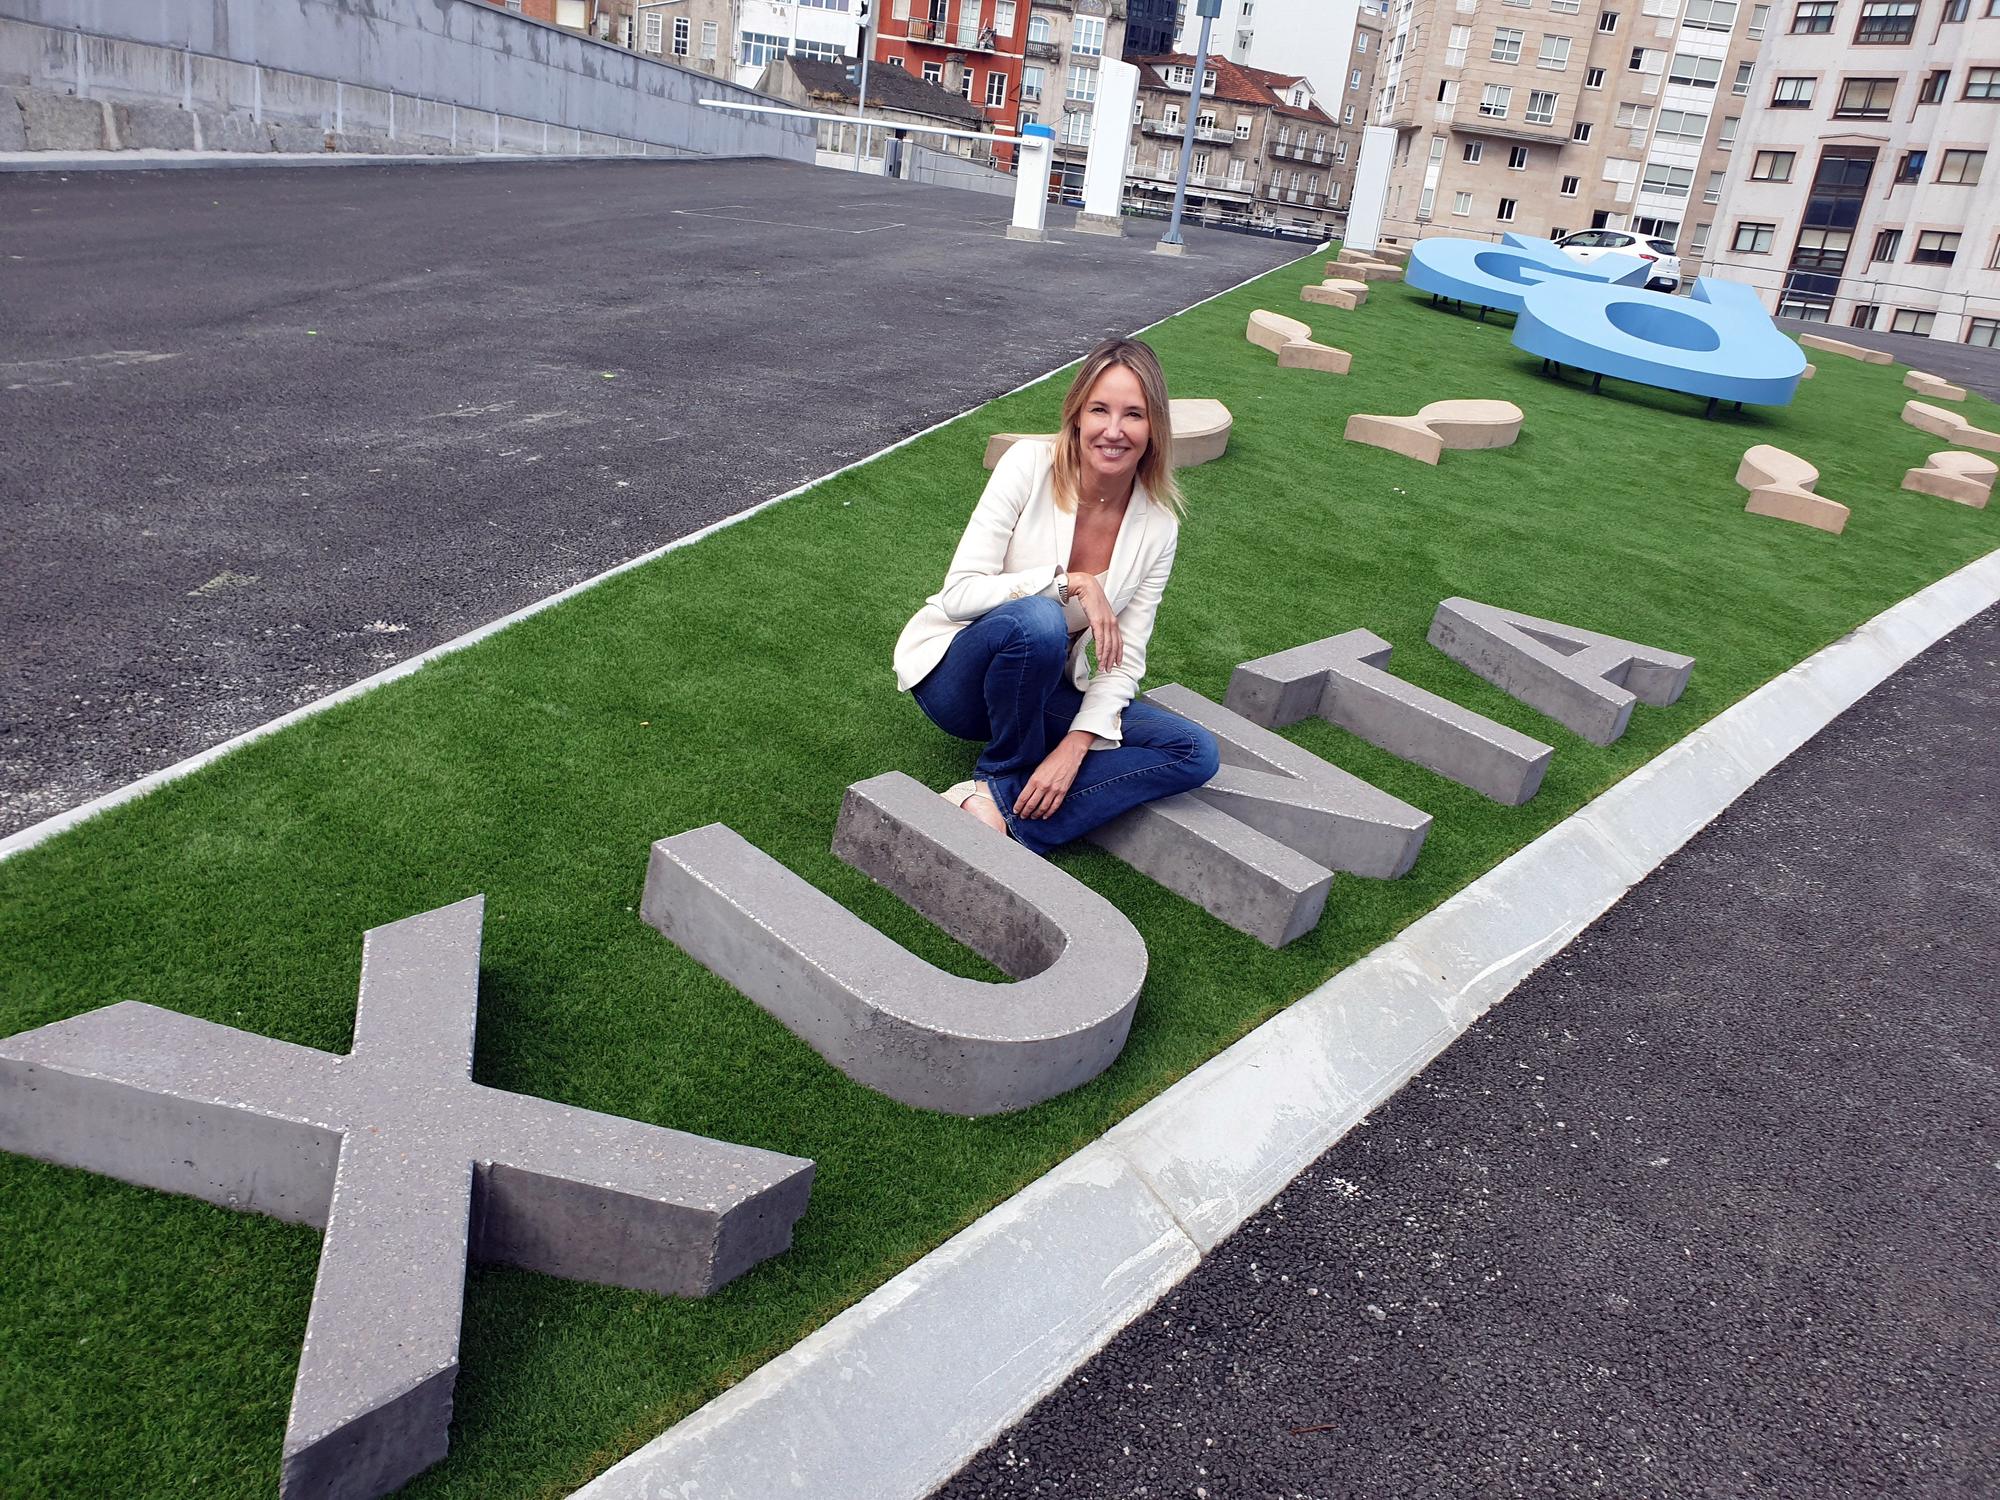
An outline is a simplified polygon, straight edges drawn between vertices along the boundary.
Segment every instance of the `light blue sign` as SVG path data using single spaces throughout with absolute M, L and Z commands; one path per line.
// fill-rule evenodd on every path
M 1650 265 L 1634 256 L 1606 254 L 1587 264 L 1577 262 L 1549 239 L 1508 233 L 1500 244 L 1463 238 L 1442 237 L 1419 240 L 1411 249 L 1404 278 L 1409 286 L 1460 302 L 1519 313 L 1529 290 L 1555 281 L 1559 285 L 1625 283 L 1642 286 L 1651 273 Z
M 1743 284 L 1699 277 L 1687 299 L 1627 286 L 1543 283 L 1526 291 L 1511 340 L 1516 347 L 1566 366 L 1719 400 L 1766 405 L 1790 404 L 1807 361 L 1801 348 L 1777 329 L 1752 288 Z

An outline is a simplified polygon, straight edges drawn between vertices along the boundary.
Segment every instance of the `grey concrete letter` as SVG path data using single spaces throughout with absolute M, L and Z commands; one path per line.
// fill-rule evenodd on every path
M 1554 719 L 1596 745 L 1610 745 L 1624 733 L 1635 699 L 1657 707 L 1675 703 L 1687 683 L 1695 659 L 1609 636 L 1457 597 L 1439 604 L 1428 636 L 1430 643 L 1515 698 Z
M 1219 742 L 1222 764 L 1212 781 L 1193 791 L 1138 807 L 1091 835 L 1093 841 L 1228 924 L 1277 947 L 1313 928 L 1321 914 L 1333 870 L 1386 879 L 1398 877 L 1414 864 L 1432 820 L 1429 815 L 1182 686 L 1167 685 L 1145 695 L 1146 700 L 1206 727 Z
M 483 898 L 476 897 L 367 932 L 353 1050 L 343 1058 L 129 1001 L 0 1040 L 0 1149 L 326 1230 L 284 1446 L 280 1492 L 285 1497 L 372 1497 L 397 1488 L 446 1455 L 467 1254 L 567 1278 L 699 1297 L 787 1246 L 810 1193 L 813 1163 L 489 1088 L 470 1081 Z
M 833 851 L 1016 980 L 1003 985 L 948 976 L 918 959 L 726 827 L 715 823 L 654 844 L 641 907 L 644 919 L 775 1017 L 854 1081 L 912 1106 L 965 1116 L 1021 1109 L 1079 1086 L 1107 1068 L 1123 1047 L 1149 960 L 1139 933 L 1115 907 L 1073 877 L 966 816 L 906 775 L 891 772 L 850 786 L 840 811 Z
M 1553 748 L 1389 674 L 1390 643 L 1364 628 L 1239 664 L 1228 685 L 1227 706 L 1256 724 L 1275 729 L 1313 715 L 1346 729 L 1372 744 L 1510 806 L 1525 803 L 1538 791 Z

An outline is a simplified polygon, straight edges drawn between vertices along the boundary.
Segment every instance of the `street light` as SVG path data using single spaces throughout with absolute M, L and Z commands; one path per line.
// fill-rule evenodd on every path
M 1196 121 L 1213 20 L 1219 16 L 1221 0 L 1197 0 L 1196 12 L 1201 22 L 1175 190 L 1169 226 L 1156 248 L 1163 253 L 1179 254 L 1183 247 L 1180 231 L 1196 129 Z

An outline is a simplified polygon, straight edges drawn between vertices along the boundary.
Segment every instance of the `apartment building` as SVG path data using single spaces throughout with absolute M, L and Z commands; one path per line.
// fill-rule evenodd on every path
M 1120 58 L 1124 46 L 1126 19 L 1123 6 L 1102 0 L 1032 0 L 1020 88 L 1020 124 L 1043 122 L 1056 130 L 1053 173 L 1062 197 L 1079 199 L 1094 121 L 1099 66 L 1105 57 Z
M 728 0 L 735 11 L 734 82 L 752 88 L 771 61 L 785 56 L 831 61 L 860 55 L 860 0 Z
M 1178 8 L 1176 0 L 1128 0 L 1126 22 L 1126 47 L 1121 56 L 1133 58 L 1166 54 L 1174 50 L 1176 32 L 1178 28 Z
M 1353 70 L 1354 32 L 1360 0 L 1221 0 L 1220 14 L 1211 25 L 1210 51 L 1244 66 L 1308 77 L 1318 98 L 1330 101 L 1344 95 Z M 1193 6 L 1183 5 L 1175 51 L 1192 54 L 1199 39 L 1201 21 Z
M 1199 93 L 1185 211 L 1189 218 L 1329 234 L 1336 206 L 1331 182 L 1338 123 L 1318 105 L 1306 77 L 1249 68 L 1220 57 L 1208 61 Z M 1140 70 L 1138 110 L 1126 169 L 1125 202 L 1142 211 L 1166 213 L 1175 191 L 1194 64 L 1191 54 L 1134 59 Z
M 1722 275 L 1759 285 L 1780 314 L 1862 328 L 1875 328 L 2000 347 L 2000 158 L 2000 87 L 2000 0 L 1787 0 L 1750 110 L 1733 142 L 1734 166 L 1693 233 Z
M 976 106 L 996 130 L 1013 131 L 1023 107 L 1020 92 L 1031 20 L 1029 0 L 877 0 L 874 62 L 903 68 L 923 80 L 942 85 Z M 1054 60 L 1055 46 L 1048 42 L 1040 55 L 1043 65 Z M 1011 149 L 1001 148 L 1002 159 L 1011 162 Z M 1048 83 L 1046 73 L 1038 97 L 1045 96 Z
M 601 38 L 691 70 L 736 81 L 733 40 L 737 33 L 738 0 L 591 0 L 595 12 L 591 31 Z
M 1688 254 L 1695 236 L 1693 212 L 1719 202 L 1744 118 L 1753 102 L 1762 44 L 1774 6 L 1728 0 L 1401 0 L 1389 20 L 1386 52 L 1379 67 L 1374 122 L 1397 130 L 1384 232 L 1406 240 L 1435 227 L 1491 235 L 1507 229 L 1549 236 L 1590 227 L 1629 228 L 1675 241 Z
M 1388 24 L 1387 0 L 1363 0 L 1355 19 L 1351 58 L 1337 113 L 1330 104 L 1326 112 L 1338 119 L 1339 127 L 1335 135 L 1328 192 L 1332 207 L 1343 210 L 1349 202 L 1370 107 L 1376 95 L 1376 77 Z

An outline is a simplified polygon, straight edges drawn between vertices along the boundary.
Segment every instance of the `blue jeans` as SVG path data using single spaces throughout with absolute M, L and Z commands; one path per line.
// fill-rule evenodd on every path
M 1068 640 L 1062 607 L 1049 597 L 1033 597 L 1001 605 L 959 631 L 941 662 L 911 692 L 924 714 L 950 735 L 986 743 L 975 765 L 1017 841 L 1040 855 L 1077 838 L 1142 803 L 1197 787 L 1214 775 L 1218 764 L 1217 746 L 1207 730 L 1165 710 L 1136 700 L 1123 711 L 1121 745 L 1088 752 L 1062 804 L 1046 819 L 1015 817 L 1013 804 L 1040 763 L 1069 730 L 1083 698 L 1065 674 Z

